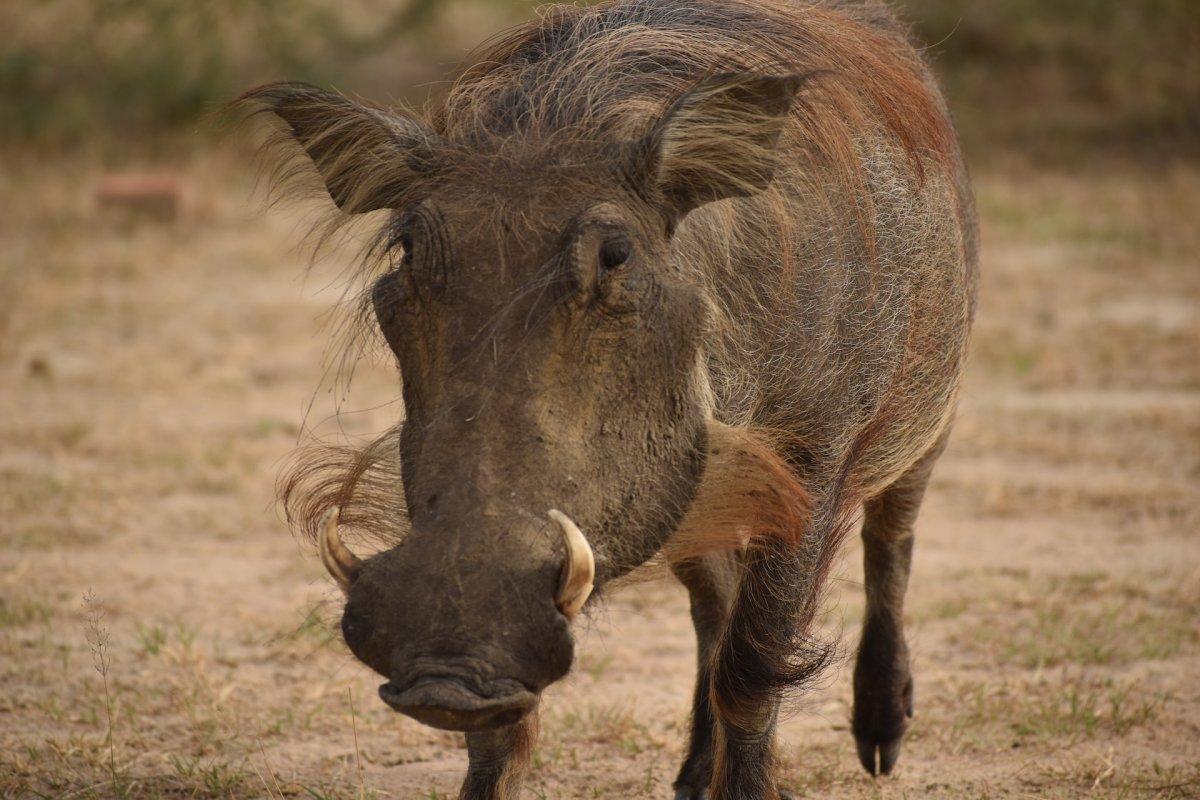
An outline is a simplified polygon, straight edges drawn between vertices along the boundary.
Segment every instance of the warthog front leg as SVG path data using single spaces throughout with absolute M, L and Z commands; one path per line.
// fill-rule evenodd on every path
M 748 550 L 729 622 L 714 661 L 711 695 L 716 718 L 715 759 L 708 800 L 779 800 L 792 796 L 778 788 L 774 739 L 781 698 L 789 687 L 799 685 L 820 670 L 828 660 L 829 648 L 811 644 L 804 635 L 814 613 L 829 549 L 836 547 L 835 525 L 826 522 L 805 533 L 800 544 L 779 540 L 766 540 Z
M 900 754 L 901 741 L 913 712 L 913 685 L 901 616 L 904 590 L 907 582 L 913 542 L 911 534 L 891 541 L 869 530 L 872 525 L 869 515 L 863 532 L 867 604 L 867 609 L 854 671 L 854 703 L 852 727 L 861 764 L 871 775 L 890 774 Z
M 692 619 L 697 639 L 697 676 L 693 699 L 687 755 L 673 785 L 675 800 L 702 800 L 706 798 L 713 771 L 714 721 L 711 700 L 712 664 L 722 634 L 726 627 L 737 581 L 736 557 L 731 554 L 715 554 L 672 565 L 673 572 L 689 592 Z
M 854 705 L 852 727 L 861 764 L 870 774 L 890 774 L 899 756 L 902 740 L 913 713 L 913 683 L 903 627 L 903 606 L 908 582 L 914 540 L 913 529 L 933 465 L 944 446 L 944 439 L 882 494 L 865 504 L 863 530 L 866 612 L 854 673 Z
M 538 728 L 536 710 L 518 724 L 508 728 L 467 734 L 469 763 L 468 772 L 459 794 L 459 800 L 517 800 L 523 780 L 527 772 Z

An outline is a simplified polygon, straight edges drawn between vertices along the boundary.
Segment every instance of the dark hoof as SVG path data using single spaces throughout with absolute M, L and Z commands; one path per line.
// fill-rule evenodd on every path
M 902 740 L 898 739 L 879 746 L 879 770 L 881 775 L 890 775 L 900 755 Z
M 854 705 L 852 719 L 852 730 L 855 737 L 859 759 L 865 770 L 872 775 L 887 775 L 891 773 L 900 755 L 901 741 L 913 716 L 913 686 L 907 650 L 900 630 L 868 618 L 865 625 L 854 674 Z
M 900 693 L 900 697 L 880 703 L 878 696 L 864 693 L 856 701 L 853 729 L 859 760 L 866 771 L 873 776 L 890 774 L 900 756 L 902 739 L 908 728 L 908 721 L 913 718 L 912 685 L 909 680 Z
M 712 775 L 711 756 L 706 752 L 694 753 L 684 762 L 673 784 L 674 794 L 674 800 L 709 800 L 710 794 L 708 790 Z
M 876 752 L 876 748 L 873 742 L 863 739 L 856 739 L 856 746 L 860 762 L 866 771 L 873 776 L 877 775 Z
M 866 739 L 860 738 L 855 741 L 860 762 L 866 771 L 873 776 L 880 775 L 889 775 L 897 762 L 901 751 L 901 739 L 897 739 L 881 744 L 876 747 L 875 743 Z M 876 749 L 878 749 L 878 763 L 876 759 Z

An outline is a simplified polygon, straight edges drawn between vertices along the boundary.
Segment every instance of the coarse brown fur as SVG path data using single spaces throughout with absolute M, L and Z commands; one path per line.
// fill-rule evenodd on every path
M 593 494 L 619 486 L 637 500 L 616 509 L 607 498 L 580 493 L 577 512 L 597 552 L 600 587 L 656 555 L 668 560 L 692 593 L 701 657 L 691 751 L 676 785 L 681 798 L 771 798 L 777 796 L 771 750 L 779 701 L 826 665 L 830 649 L 809 635 L 827 570 L 851 521 L 867 502 L 869 541 L 909 538 L 921 490 L 950 425 L 975 301 L 978 242 L 970 188 L 947 111 L 920 55 L 881 2 L 638 1 L 555 7 L 485 47 L 423 121 L 292 83 L 261 87 L 243 99 L 284 119 L 283 138 L 303 146 L 300 176 L 313 165 L 343 216 L 387 208 L 395 212 L 370 250 L 389 270 L 364 293 L 362 319 L 376 318 L 403 367 L 407 413 L 450 448 L 426 474 L 474 459 L 441 413 L 430 416 L 428 387 L 439 387 L 435 338 L 421 344 L 397 331 L 401 292 L 386 281 L 415 226 L 427 243 L 418 292 L 427 304 L 468 287 L 447 266 L 466 245 L 446 238 L 448 230 L 503 231 L 471 240 L 472 253 L 492 253 L 486 293 L 477 295 L 477 318 L 453 321 L 463 331 L 458 351 L 481 407 L 513 421 L 532 408 L 542 432 L 527 462 L 577 472 L 603 451 L 543 453 L 543 441 L 596 440 L 619 449 L 648 434 L 658 463 L 596 471 Z M 595 276 L 563 279 L 562 263 L 585 263 L 577 244 L 560 254 L 564 207 L 594 195 L 604 227 L 621 222 L 665 239 L 653 278 L 689 309 L 652 323 L 679 336 L 646 352 L 678 348 L 665 396 L 692 409 L 685 415 L 637 394 L 615 443 L 592 405 L 577 406 L 578 424 L 553 416 L 565 389 L 515 375 L 551 375 L 571 358 L 564 345 L 529 338 L 562 314 L 585 314 L 579 292 Z M 430 457 L 410 425 L 397 427 L 363 450 L 311 448 L 280 486 L 290 521 L 310 536 L 327 507 L 340 506 L 347 529 L 394 546 L 433 522 L 409 518 L 416 492 L 402 463 Z M 865 767 L 891 769 L 904 727 L 898 697 L 911 689 L 896 599 L 873 604 L 856 674 L 855 732 Z M 902 589 L 907 580 L 909 545 L 868 547 L 868 572 Z M 510 484 L 545 504 L 576 489 L 537 484 L 537 470 L 523 463 Z M 457 186 L 449 221 L 420 204 Z M 518 754 L 528 730 L 484 749 Z M 897 503 L 908 503 L 900 533 L 880 534 L 896 516 Z M 510 432 L 490 427 L 477 441 L 513 443 Z M 525 536 L 540 557 L 554 558 L 533 528 Z M 455 496 L 454 514 L 473 514 L 471 502 Z M 654 483 L 666 471 L 675 483 Z

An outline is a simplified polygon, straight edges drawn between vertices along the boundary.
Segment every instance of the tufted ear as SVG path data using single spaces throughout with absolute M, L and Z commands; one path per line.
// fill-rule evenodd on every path
M 722 199 L 755 194 L 769 185 L 779 161 L 775 146 L 786 123 L 793 99 L 806 78 L 800 75 L 769 76 L 750 73 L 730 73 L 707 78 L 685 94 L 670 107 L 639 146 L 643 179 L 657 188 L 676 221 L 700 205 Z
M 235 101 L 235 105 L 254 108 L 274 115 L 284 123 L 282 133 L 301 146 L 320 175 L 333 202 L 344 212 L 354 214 L 394 207 L 393 201 L 414 178 L 435 168 L 438 137 L 422 123 L 412 118 L 357 103 L 340 94 L 300 83 L 285 82 L 269 84 L 250 90 Z

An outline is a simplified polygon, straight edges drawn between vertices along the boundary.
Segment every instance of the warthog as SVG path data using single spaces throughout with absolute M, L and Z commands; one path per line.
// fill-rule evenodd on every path
M 470 763 L 461 798 L 516 798 L 534 738 L 539 695 L 572 667 L 572 619 L 615 580 L 651 560 L 667 564 L 689 592 L 700 657 L 687 754 L 674 786 L 677 798 L 779 798 L 772 742 L 781 701 L 824 666 L 831 648 L 809 636 L 825 574 L 850 523 L 864 509 L 866 616 L 854 674 L 853 731 L 862 763 L 871 773 L 892 771 L 914 702 L 901 614 L 918 507 L 950 425 L 974 306 L 978 239 L 971 192 L 948 114 L 930 72 L 884 4 L 865 0 L 620 0 L 589 7 L 557 6 L 489 44 L 431 108 L 419 115 L 370 106 L 306 85 L 281 82 L 251 90 L 241 101 L 265 112 L 344 216 L 384 211 L 363 306 L 394 354 L 402 380 L 404 422 L 364 451 L 321 453 L 283 482 L 289 517 L 319 542 L 322 559 L 347 597 L 341 627 L 350 651 L 385 678 L 379 695 L 391 707 L 429 725 L 466 732 Z M 356 557 L 338 531 L 374 536 L 390 546 L 368 559 Z

